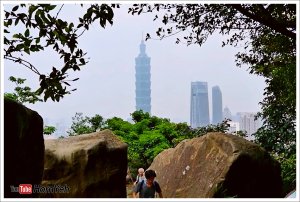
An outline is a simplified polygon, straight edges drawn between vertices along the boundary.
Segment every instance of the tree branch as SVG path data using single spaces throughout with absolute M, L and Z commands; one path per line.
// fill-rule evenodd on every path
M 56 15 L 55 20 L 56 20 L 64 5 L 63 3 Z
M 4 55 L 4 59 L 7 59 L 17 63 L 23 64 L 25 66 L 35 73 L 39 75 L 41 75 L 37 69 L 30 63 L 27 61 L 23 59 L 12 56 L 6 55 Z
M 251 13 L 246 9 L 241 6 L 243 5 L 237 4 L 229 4 L 224 6 L 229 6 L 235 9 L 241 13 L 242 14 L 257 22 L 261 23 L 261 24 L 266 26 L 284 35 L 293 40 L 296 40 L 296 33 L 293 32 L 288 30 L 287 28 L 280 23 L 278 23 L 275 19 L 271 17 L 272 18 L 261 17 L 257 15 Z

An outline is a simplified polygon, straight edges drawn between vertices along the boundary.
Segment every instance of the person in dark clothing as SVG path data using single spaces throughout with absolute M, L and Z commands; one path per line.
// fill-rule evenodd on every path
M 163 198 L 162 192 L 160 187 L 159 183 L 154 180 L 156 176 L 156 174 L 154 170 L 147 170 L 145 173 L 146 180 L 139 182 L 135 187 L 133 193 L 133 197 L 136 198 L 137 198 L 137 193 L 139 193 L 139 198 L 155 198 L 155 193 L 157 192 L 160 198 Z

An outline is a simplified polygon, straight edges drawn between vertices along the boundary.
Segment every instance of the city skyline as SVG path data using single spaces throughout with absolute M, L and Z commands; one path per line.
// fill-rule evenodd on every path
M 42 117 L 57 123 L 64 119 L 68 124 L 77 111 L 87 116 L 99 114 L 105 118 L 110 118 L 116 116 L 126 120 L 135 109 L 135 75 L 134 60 L 139 50 L 138 46 L 141 40 L 141 32 L 149 33 L 154 36 L 158 24 L 152 20 L 154 16 L 145 15 L 139 16 L 129 16 L 125 7 L 115 11 L 113 27 L 108 26 L 104 29 L 100 29 L 98 25 L 93 25 L 79 40 L 78 45 L 86 52 L 91 61 L 79 71 L 70 73 L 70 79 L 79 78 L 76 82 L 71 83 L 72 87 L 78 89 L 65 97 L 59 102 L 55 103 L 50 100 L 45 103 L 25 104 L 30 108 L 37 111 Z M 228 106 L 233 113 L 246 111 L 251 112 L 259 111 L 259 103 L 263 98 L 263 90 L 265 86 L 264 78 L 249 73 L 246 67 L 236 68 L 234 55 L 243 48 L 226 46 L 221 48 L 223 37 L 217 34 L 212 36 L 203 46 L 176 44 L 176 36 L 167 38 L 163 40 L 146 40 L 147 52 L 151 57 L 151 114 L 158 117 L 167 118 L 174 122 L 190 122 L 190 81 L 204 80 L 208 82 L 208 88 L 217 85 L 222 87 L 223 99 L 223 105 Z M 3 79 L 4 86 L 1 92 L 12 92 L 15 85 L 8 80 L 9 75 L 27 79 L 25 83 L 33 89 L 38 89 L 38 76 L 27 69 L 9 61 L 4 60 Z M 26 58 L 40 68 L 41 73 L 47 73 L 52 66 L 60 66 L 60 62 L 55 54 L 50 49 L 37 54 L 33 54 Z M 80 15 L 80 6 L 66 4 L 60 14 L 67 19 L 74 20 L 72 13 L 76 12 Z M 211 104 L 211 95 L 209 91 L 208 98 Z M 210 118 L 212 111 L 210 105 Z

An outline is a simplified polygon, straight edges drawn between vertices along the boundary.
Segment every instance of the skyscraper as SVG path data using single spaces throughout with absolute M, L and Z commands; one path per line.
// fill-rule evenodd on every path
M 212 88 L 212 124 L 217 124 L 222 122 L 223 118 L 223 114 L 222 109 L 223 109 L 222 102 L 222 94 L 220 89 L 219 86 L 215 86 L 213 87 Z
M 191 96 L 190 115 L 190 119 L 191 127 L 193 128 L 205 126 L 209 124 L 210 123 L 209 114 L 208 90 L 207 83 L 208 82 L 202 82 L 196 81 L 198 82 L 192 82 L 191 85 Z
M 145 45 L 143 40 L 142 39 L 140 46 L 140 51 L 139 55 L 135 59 L 135 68 L 136 72 L 135 76 L 136 80 L 135 84 L 136 88 L 135 93 L 136 91 L 136 110 L 142 110 L 145 112 L 151 113 L 151 79 L 150 69 L 151 70 L 150 64 L 150 60 L 151 58 L 147 56 L 145 51 L 146 49 L 146 45 Z
M 231 112 L 227 106 L 224 108 L 223 115 L 223 119 L 228 119 L 232 120 L 233 118 L 232 114 L 231 113 Z
M 256 132 L 261 125 L 260 123 L 260 119 L 256 120 L 255 121 L 255 117 L 256 113 L 244 112 L 238 112 L 237 114 L 239 118 L 240 130 L 242 131 L 246 131 L 247 135 L 248 135 L 247 139 L 249 140 L 253 140 L 254 138 L 253 134 Z

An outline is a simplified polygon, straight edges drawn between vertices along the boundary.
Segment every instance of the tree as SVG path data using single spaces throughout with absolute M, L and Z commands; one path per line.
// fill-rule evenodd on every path
M 131 114 L 132 118 L 132 120 L 136 123 L 142 121 L 142 120 L 150 118 L 150 114 L 147 112 L 143 112 L 142 110 L 138 110 L 136 111 Z
M 216 32 L 225 35 L 231 35 L 227 43 L 234 44 L 241 41 L 255 38 L 255 34 L 264 30 L 267 28 L 276 32 L 292 40 L 296 40 L 296 4 L 156 4 L 152 5 L 148 4 L 134 4 L 127 12 L 132 14 L 132 15 L 151 12 L 152 13 L 156 12 L 154 20 L 160 19 L 164 26 L 157 29 L 156 34 L 160 39 L 174 35 L 180 32 L 185 32 L 189 33 L 182 38 L 177 38 L 176 42 L 186 41 L 187 45 L 194 44 L 202 45 L 207 39 L 211 35 Z M 146 39 L 151 38 L 150 34 L 147 34 Z
M 32 103 L 33 104 L 37 102 L 43 102 L 43 100 L 39 98 L 39 97 L 36 92 L 32 92 L 30 87 L 26 86 L 24 87 L 22 86 L 26 80 L 27 79 L 16 78 L 12 76 L 8 79 L 16 84 L 16 86 L 13 93 L 4 93 L 4 95 L 5 97 L 13 100 L 22 104 L 28 103 Z M 44 125 L 43 132 L 45 135 L 49 135 L 53 134 L 56 130 L 57 129 L 53 126 L 45 126 Z
M 12 61 L 22 66 L 27 68 L 39 76 L 40 88 L 35 91 L 38 95 L 43 95 L 44 101 L 50 98 L 54 101 L 58 101 L 65 95 L 77 89 L 66 89 L 70 82 L 78 80 L 78 78 L 72 79 L 68 79 L 68 72 L 71 70 L 76 71 L 81 69 L 87 62 L 86 53 L 78 47 L 78 38 L 87 30 L 93 22 L 98 21 L 101 27 L 105 28 L 108 23 L 112 25 L 114 13 L 112 9 L 120 7 L 114 3 L 110 5 L 104 4 L 93 4 L 88 8 L 83 16 L 78 18 L 79 22 L 69 22 L 59 18 L 59 14 L 63 9 L 64 5 L 38 4 L 21 4 L 13 7 L 9 10 L 4 10 L 4 59 Z M 52 67 L 52 70 L 49 74 L 43 73 L 40 67 L 36 67 L 33 63 L 25 59 L 25 55 L 29 55 L 38 52 L 46 50 L 48 48 L 52 48 L 60 57 L 63 61 L 62 67 Z M 18 26 L 22 27 L 23 33 L 14 33 L 14 28 Z
M 95 132 L 98 130 L 102 129 L 103 125 L 104 127 L 103 117 L 97 114 L 96 115 L 92 117 L 88 117 L 88 116 L 83 117 L 83 113 L 80 113 L 76 112 L 74 117 L 72 117 L 72 123 L 71 128 L 66 132 L 70 135 L 68 136 L 73 136 L 90 133 Z
M 23 104 L 26 103 L 31 103 L 33 104 L 40 101 L 41 102 L 44 100 L 40 99 L 37 93 L 31 91 L 31 88 L 27 86 L 24 87 L 22 86 L 26 80 L 27 79 L 16 78 L 12 76 L 8 78 L 10 81 L 15 83 L 16 85 L 16 86 L 13 93 L 4 93 L 4 97 L 8 97 L 18 102 Z
M 45 126 L 44 128 L 44 132 L 42 132 L 46 135 L 50 135 L 53 134 L 56 130 L 57 129 L 53 126 Z
M 260 103 L 263 109 L 257 116 L 263 119 L 263 127 L 258 130 L 256 134 L 256 143 L 260 144 L 275 156 L 279 156 L 282 164 L 283 176 L 286 192 L 295 188 L 295 180 L 290 178 L 292 170 L 292 176 L 295 176 L 296 170 L 296 162 L 293 160 L 296 152 L 296 128 L 295 124 L 296 118 L 296 4 L 156 4 L 152 5 L 144 4 L 136 4 L 127 11 L 133 15 L 150 12 L 155 13 L 154 20 L 160 19 L 164 26 L 157 28 L 156 35 L 161 39 L 175 35 L 181 31 L 185 36 L 176 38 L 176 43 L 197 44 L 201 46 L 211 34 L 218 33 L 229 37 L 222 42 L 222 46 L 229 45 L 235 46 L 240 45 L 244 47 L 244 51 L 236 53 L 236 63 L 239 68 L 243 65 L 248 66 L 251 74 L 256 74 L 264 77 L 267 85 L 264 92 L 265 98 Z M 152 38 L 148 33 L 146 39 Z
M 124 142 L 128 144 L 128 164 L 131 170 L 136 170 L 140 167 L 146 168 L 150 166 L 154 158 L 161 152 L 166 149 L 175 147 L 178 144 L 183 140 L 201 136 L 209 132 L 224 132 L 228 131 L 229 126 L 226 120 L 222 123 L 215 126 L 211 125 L 201 128 L 193 129 L 185 123 L 172 123 L 169 119 L 152 116 L 148 113 L 141 110 L 131 113 L 132 118 L 136 122 L 132 124 L 117 117 L 106 120 L 105 128 L 112 130 L 114 134 L 120 137 Z
M 96 131 L 101 129 L 103 126 L 104 122 L 103 117 L 98 114 L 96 114 L 96 115 L 88 119 L 88 121 L 90 125 L 92 131 Z
M 244 138 L 248 137 L 247 131 L 243 131 L 239 130 L 240 131 L 236 131 L 235 134 L 236 135 L 240 137 Z

